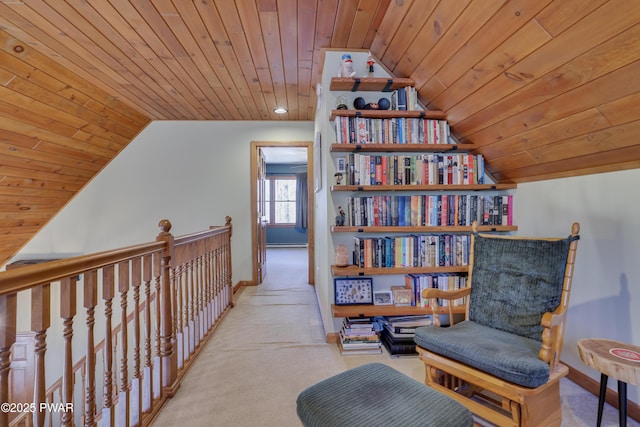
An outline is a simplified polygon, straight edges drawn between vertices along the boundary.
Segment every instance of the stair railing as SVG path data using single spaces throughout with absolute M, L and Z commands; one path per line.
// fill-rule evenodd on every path
M 180 237 L 173 237 L 169 220 L 160 221 L 160 232 L 155 241 L 114 250 L 27 266 L 0 272 L 0 426 L 73 426 L 77 425 L 128 426 L 149 425 L 167 399 L 172 396 L 206 340 L 233 304 L 231 260 L 231 218 L 227 216 L 225 225 Z M 11 370 L 12 349 L 20 323 L 27 319 L 34 334 L 33 399 L 16 399 Z

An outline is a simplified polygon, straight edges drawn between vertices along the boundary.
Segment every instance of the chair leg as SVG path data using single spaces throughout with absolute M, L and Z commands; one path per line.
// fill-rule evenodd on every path
M 608 380 L 608 376 L 604 374 L 601 374 L 600 388 L 598 405 L 597 422 L 597 427 L 600 427 L 602 418 L 604 404 L 606 396 L 607 384 Z

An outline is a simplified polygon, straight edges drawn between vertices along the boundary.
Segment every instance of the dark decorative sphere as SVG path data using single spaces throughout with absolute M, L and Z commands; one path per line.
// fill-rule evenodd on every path
M 366 104 L 367 105 L 365 100 L 361 97 L 358 97 L 354 99 L 354 108 L 358 110 L 365 109 Z
M 357 110 L 386 110 L 390 108 L 390 103 L 388 99 L 384 98 L 380 98 L 378 102 L 372 102 L 368 103 L 361 97 L 357 97 L 354 101 L 354 108 Z

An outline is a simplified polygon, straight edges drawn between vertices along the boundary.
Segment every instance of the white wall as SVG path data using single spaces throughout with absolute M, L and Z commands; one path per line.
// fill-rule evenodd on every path
M 211 225 L 223 225 L 227 214 L 233 218 L 232 256 L 233 260 L 233 282 L 252 279 L 251 260 L 250 141 L 313 141 L 313 122 L 289 121 L 229 121 L 158 121 L 150 124 L 109 164 L 55 217 L 50 221 L 14 259 L 86 254 L 154 240 L 159 231 L 157 224 L 163 218 L 169 219 L 173 225 L 171 232 L 176 236 L 207 229 Z
M 640 183 L 640 169 L 522 184 L 518 186 L 515 195 L 515 217 L 519 235 L 542 236 L 560 236 L 569 234 L 572 222 L 577 221 L 581 227 L 568 319 L 561 359 L 571 366 L 599 381 L 599 374 L 581 362 L 577 348 L 577 341 L 582 338 L 605 338 L 640 345 L 640 261 L 640 204 L 637 197 Z M 640 402 L 639 387 L 629 386 L 628 397 L 636 403 Z M 611 379 L 610 386 L 615 389 L 617 383 Z

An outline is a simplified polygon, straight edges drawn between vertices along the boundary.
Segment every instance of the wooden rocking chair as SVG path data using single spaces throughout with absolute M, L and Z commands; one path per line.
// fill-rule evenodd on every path
M 568 368 L 559 362 L 565 326 L 580 224 L 574 223 L 569 238 L 532 238 L 477 234 L 475 223 L 471 241 L 468 286 L 462 290 L 450 291 L 429 289 L 422 292 L 434 309 L 434 325 L 420 328 L 416 331 L 415 340 L 420 358 L 425 364 L 427 385 L 459 401 L 479 417 L 499 426 L 560 426 L 562 417 L 559 389 L 560 379 L 568 374 Z M 449 304 L 450 327 L 441 327 L 436 308 L 442 300 L 455 300 L 464 297 L 466 306 L 464 320 L 454 323 L 453 304 Z

